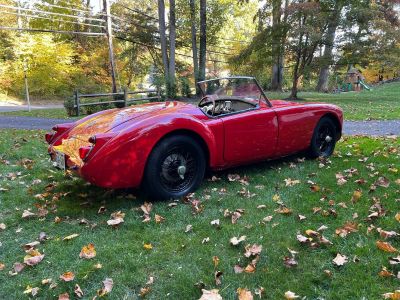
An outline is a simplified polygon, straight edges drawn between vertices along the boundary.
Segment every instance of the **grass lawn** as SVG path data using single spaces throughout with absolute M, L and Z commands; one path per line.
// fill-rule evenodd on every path
M 25 116 L 43 118 L 47 118 L 68 119 L 73 119 L 77 117 L 69 117 L 66 112 L 67 111 L 63 108 L 54 108 L 52 109 L 36 109 L 31 111 L 31 112 L 27 111 L 23 111 L 5 112 L 0 113 L 0 117 L 1 115 L 10 116 Z
M 50 299 L 66 292 L 73 298 L 75 284 L 79 284 L 86 299 L 92 299 L 106 278 L 112 278 L 114 286 L 107 299 L 137 299 L 142 289 L 148 299 L 198 299 L 201 295 L 201 286 L 208 290 L 217 288 L 224 299 L 237 299 L 237 288 L 247 288 L 254 294 L 256 289 L 264 288 L 263 299 L 282 299 L 288 290 L 308 299 L 381 299 L 381 294 L 395 291 L 399 286 L 396 276 L 400 265 L 389 265 L 389 258 L 399 255 L 378 249 L 376 242 L 381 239 L 400 250 L 400 241 L 396 238 L 383 238 L 376 230 L 398 231 L 399 223 L 395 217 L 399 209 L 400 193 L 400 141 L 395 139 L 347 138 L 339 142 L 335 155 L 329 161 L 303 160 L 297 157 L 245 167 L 214 174 L 221 180 L 205 180 L 194 198 L 201 201 L 197 214 L 193 205 L 182 200 L 174 202 L 153 202 L 149 223 L 144 223 L 141 209 L 144 199 L 132 197 L 129 191 L 113 191 L 96 188 L 52 168 L 48 160 L 42 131 L 0 130 L 0 224 L 4 222 L 6 229 L 0 229 L 0 299 L 22 299 L 31 297 L 23 293 L 28 287 L 39 288 L 37 298 Z M 23 262 L 25 253 L 21 246 L 39 239 L 39 232 L 45 232 L 49 238 L 36 247 L 45 258 L 35 266 L 27 266 L 14 277 L 9 274 L 15 262 Z M 244 247 L 249 244 L 261 245 L 262 249 L 255 267 L 248 267 L 246 272 L 235 274 L 234 265 L 246 267 L 255 256 L 246 259 Z M 125 212 L 124 222 L 117 229 L 107 225 L 111 212 Z M 81 248 L 93 242 L 97 255 L 91 259 L 79 258 Z M 354 223 L 353 231 L 343 238 L 334 232 L 349 221 Z M 324 244 L 308 230 L 317 230 L 323 225 L 327 227 L 322 233 L 333 245 Z M 298 252 L 295 256 L 298 266 L 288 267 L 284 264 L 285 256 L 291 257 L 288 248 Z M 224 217 L 224 210 L 232 211 L 243 209 L 240 217 L 234 225 L 229 217 Z M 370 187 L 381 175 L 388 179 L 389 187 L 377 186 L 375 191 L 370 191 Z M 335 266 L 332 261 L 338 253 L 347 257 L 349 261 L 342 266 Z M 59 280 L 60 275 L 68 271 L 75 273 L 75 279 L 69 283 Z M 230 245 L 230 238 L 243 235 L 248 238 L 237 246 Z M 236 173 L 246 180 L 229 182 L 228 175 Z M 22 218 L 24 210 L 43 214 L 26 219 Z M 216 285 L 214 275 L 217 270 L 223 272 L 220 285 Z M 298 233 L 313 240 L 302 244 L 296 239 Z M 340 172 L 348 182 L 338 185 L 336 176 Z M 383 277 L 379 275 L 384 266 L 388 271 L 394 276 Z M 42 280 L 51 278 L 53 286 L 42 284 Z M 63 238 L 75 233 L 80 235 L 68 241 Z M 156 223 L 156 214 L 166 219 L 162 222 Z M 219 227 L 210 224 L 217 219 L 221 222 Z M 187 225 L 192 225 L 192 231 L 185 232 Z M 103 213 L 98 212 L 102 206 L 107 210 Z M 155 282 L 146 284 L 151 276 Z M 300 221 L 298 215 L 307 217 Z M 388 184 L 383 180 L 380 185 Z
M 330 94 L 311 92 L 301 92 L 297 95 L 307 101 L 315 101 L 326 102 L 338 105 L 344 110 L 344 116 L 346 120 L 383 120 L 400 119 L 400 82 L 381 85 L 370 91 L 352 92 L 336 94 Z M 288 97 L 290 93 L 275 93 L 267 92 L 267 96 L 272 99 L 283 99 Z

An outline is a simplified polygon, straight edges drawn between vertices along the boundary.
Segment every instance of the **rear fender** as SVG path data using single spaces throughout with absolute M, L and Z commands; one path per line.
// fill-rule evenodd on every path
M 147 118 L 139 122 L 136 122 L 131 125 L 124 124 L 122 129 L 117 127 L 112 130 L 115 131 L 122 130 L 119 134 L 103 146 L 81 169 L 81 174 L 84 178 L 93 183 L 100 186 L 118 188 L 135 187 L 140 186 L 148 157 L 154 147 L 163 137 L 174 132 L 183 130 L 193 132 L 202 138 L 208 149 L 209 155 L 209 162 L 211 167 L 218 164 L 219 158 L 215 136 L 208 126 L 199 120 L 188 115 L 178 117 L 174 116 L 165 116 L 161 119 L 156 116 L 152 118 Z

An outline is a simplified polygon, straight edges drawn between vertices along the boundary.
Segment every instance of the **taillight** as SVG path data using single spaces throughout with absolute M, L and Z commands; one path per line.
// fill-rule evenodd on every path
M 46 133 L 45 138 L 47 143 L 51 143 L 57 138 L 74 126 L 74 123 L 65 123 L 63 124 L 59 124 L 52 127 L 52 130 L 55 132 L 50 133 Z
M 80 147 L 79 150 L 79 155 L 82 160 L 85 161 L 88 157 L 93 148 L 93 146 L 83 146 L 85 147 Z

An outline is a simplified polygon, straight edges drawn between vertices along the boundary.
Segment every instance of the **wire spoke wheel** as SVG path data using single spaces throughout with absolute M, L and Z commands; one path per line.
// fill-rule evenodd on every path
M 159 175 L 161 183 L 165 189 L 171 192 L 181 192 L 186 190 L 191 184 L 195 176 L 198 167 L 192 152 L 183 148 L 177 148 L 172 149 L 166 154 L 164 159 L 161 165 L 161 171 Z

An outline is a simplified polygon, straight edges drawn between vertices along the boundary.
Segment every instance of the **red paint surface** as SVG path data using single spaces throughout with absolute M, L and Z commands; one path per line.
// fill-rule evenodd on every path
M 85 180 L 102 187 L 116 188 L 135 187 L 140 185 L 148 157 L 155 145 L 167 135 L 182 132 L 192 134 L 203 140 L 208 152 L 209 166 L 213 169 L 221 169 L 251 162 L 284 156 L 306 149 L 310 143 L 314 128 L 322 116 L 328 114 L 337 119 L 341 128 L 343 119 L 341 110 L 334 105 L 322 104 L 302 104 L 277 100 L 271 100 L 272 107 L 262 105 L 256 109 L 240 113 L 214 118 L 210 118 L 194 105 L 177 102 L 155 103 L 133 106 L 128 108 L 107 110 L 87 117 L 78 121 L 53 138 L 49 147 L 49 152 L 53 158 L 54 150 L 65 152 L 67 159 L 67 166 L 76 170 Z M 79 148 L 92 145 L 88 140 L 93 135 L 97 136 L 96 143 L 84 163 L 79 156 Z

